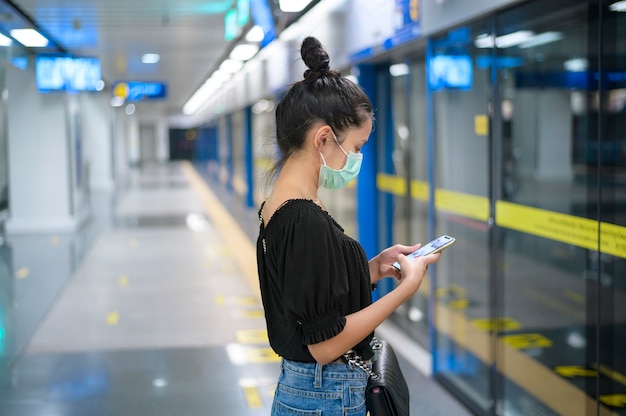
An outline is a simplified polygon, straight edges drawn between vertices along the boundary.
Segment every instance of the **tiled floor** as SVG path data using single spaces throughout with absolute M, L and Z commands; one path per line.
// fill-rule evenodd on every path
M 9 236 L 5 248 L 9 246 L 10 296 L 3 300 L 4 324 L 2 356 L 13 365 L 5 372 L 0 390 L 0 416 L 121 415 L 125 416 L 164 415 L 186 416 L 205 415 L 268 415 L 279 367 L 278 358 L 269 350 L 260 302 L 244 273 L 251 265 L 243 263 L 230 238 L 225 238 L 198 192 L 178 164 L 145 168 L 130 179 L 128 188 L 118 197 L 101 196 L 94 208 L 95 218 L 83 231 L 70 236 Z M 441 415 L 464 415 L 469 414 L 435 382 L 420 373 L 401 357 L 412 394 L 413 414 Z M 230 209 L 248 240 L 255 237 L 254 212 Z M 214 188 L 223 205 L 234 206 L 227 195 Z

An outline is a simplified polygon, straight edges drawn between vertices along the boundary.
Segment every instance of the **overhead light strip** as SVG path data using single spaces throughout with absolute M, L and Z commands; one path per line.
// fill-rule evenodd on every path
M 261 26 L 257 25 L 255 25 L 246 35 L 245 39 L 249 42 L 261 42 L 264 38 L 265 35 Z
M 16 40 L 26 47 L 43 47 L 47 46 L 49 42 L 47 38 L 42 35 L 34 29 L 14 29 L 10 31 L 10 35 Z
M 160 60 L 160 55 L 155 53 L 147 53 L 142 56 L 142 62 L 146 64 L 155 64 L 159 62 Z
M 615 3 L 614 3 L 609 6 L 609 8 L 611 11 L 620 12 L 626 12 L 626 1 L 619 1 Z
M 12 39 L 0 33 L 0 46 L 5 46 L 3 47 L 11 46 L 12 42 L 13 42 Z
M 211 97 L 218 91 L 222 84 L 229 80 L 232 75 L 242 69 L 236 69 L 239 65 L 231 61 L 239 61 L 243 64 L 251 60 L 256 56 L 260 49 L 259 45 L 255 43 L 262 41 L 264 35 L 262 28 L 255 26 L 245 35 L 245 41 L 250 43 L 240 44 L 234 47 L 229 56 L 220 66 L 211 76 L 191 97 L 183 106 L 183 113 L 187 115 L 191 115 L 199 111 L 207 105 Z M 299 12 L 305 9 L 312 0 L 291 0 L 281 1 L 280 6 L 282 12 Z M 312 11 L 319 9 L 320 13 L 336 8 L 343 4 L 346 0 L 335 0 L 332 7 L 323 9 L 318 5 L 326 3 L 321 1 Z M 286 30 L 296 25 L 294 24 L 289 26 Z
M 247 61 L 254 57 L 254 56 L 259 50 L 259 46 L 255 44 L 239 44 L 234 48 L 230 54 L 230 58 L 235 60 L 242 61 Z
M 492 48 L 495 46 L 499 48 L 508 48 L 516 46 L 520 48 L 530 48 L 562 40 L 565 36 L 560 32 L 552 31 L 540 33 L 535 35 L 532 31 L 519 31 L 496 37 L 492 35 L 484 34 L 480 35 L 475 39 L 474 43 L 477 48 Z
M 563 34 L 560 32 L 545 32 L 540 34 L 533 36 L 527 41 L 519 45 L 520 48 L 529 48 L 538 46 L 558 41 L 564 38 Z
M 279 6 L 282 12 L 301 12 L 312 0 L 279 0 Z

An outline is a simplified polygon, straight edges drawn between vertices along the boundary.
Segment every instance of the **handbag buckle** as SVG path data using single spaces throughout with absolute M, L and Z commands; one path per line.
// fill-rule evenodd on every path
M 343 354 L 344 358 L 347 362 L 350 367 L 351 370 L 353 370 L 355 365 L 360 357 L 358 356 L 354 350 L 350 350 Z
M 382 349 L 383 345 L 381 341 L 374 337 L 371 341 L 370 346 L 372 350 L 378 350 Z

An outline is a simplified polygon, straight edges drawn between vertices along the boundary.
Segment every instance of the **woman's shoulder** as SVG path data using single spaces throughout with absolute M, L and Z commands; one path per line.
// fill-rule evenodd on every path
M 273 211 L 268 213 L 268 218 L 265 229 L 275 224 L 280 224 L 284 225 L 296 221 L 301 224 L 304 221 L 312 221 L 316 222 L 321 220 L 325 220 L 327 215 L 321 206 L 320 206 L 311 199 L 299 198 L 290 198 L 280 203 Z

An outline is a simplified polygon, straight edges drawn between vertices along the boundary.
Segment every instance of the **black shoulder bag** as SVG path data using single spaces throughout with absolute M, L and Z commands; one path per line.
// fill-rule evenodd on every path
M 392 348 L 387 342 L 373 338 L 371 346 L 374 353 L 371 370 L 362 358 L 352 351 L 350 351 L 344 355 L 349 364 L 358 366 L 370 375 L 366 389 L 366 405 L 370 416 L 409 416 L 409 390 L 395 354 Z

